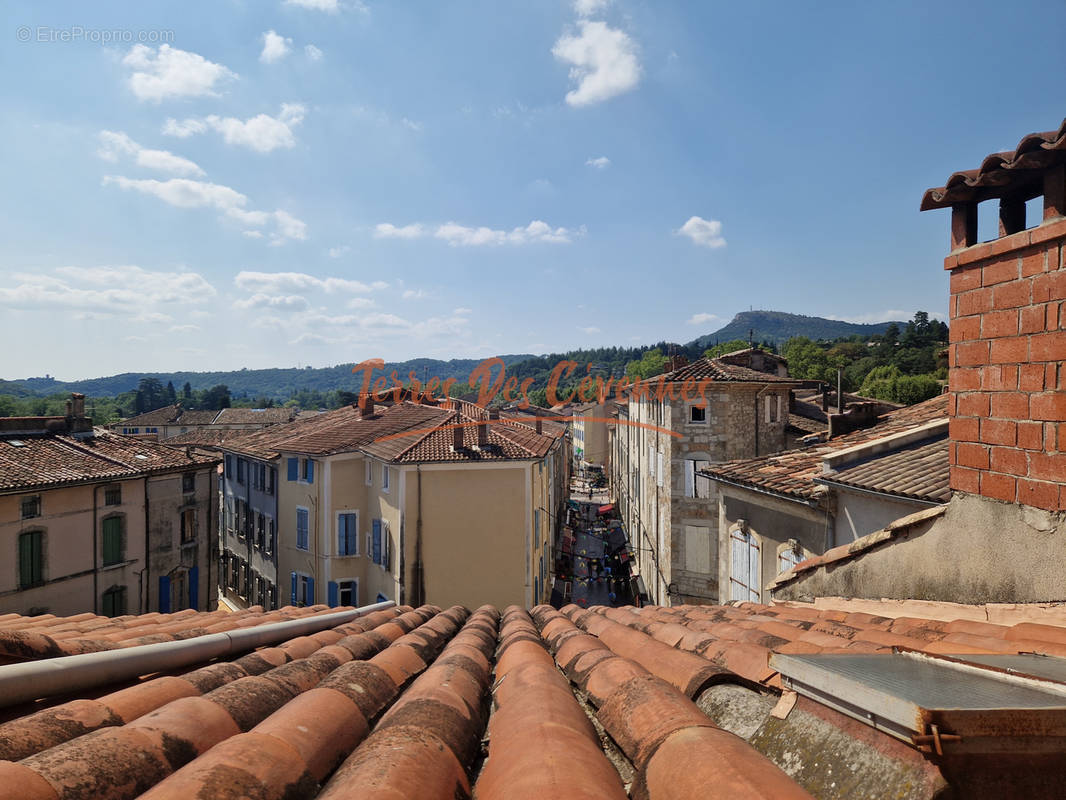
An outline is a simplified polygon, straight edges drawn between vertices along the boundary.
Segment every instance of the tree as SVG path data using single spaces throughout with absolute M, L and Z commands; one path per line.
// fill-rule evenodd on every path
M 182 399 L 183 403 L 191 402 L 193 399 L 193 393 L 192 388 L 190 382 L 187 381 L 184 385 L 182 391 Z
M 231 399 L 229 390 L 227 386 L 223 384 L 219 384 L 208 390 L 204 395 L 202 405 L 204 409 L 211 410 L 219 410 L 231 407 Z
M 703 354 L 704 357 L 712 358 L 729 353 L 749 348 L 748 341 L 740 339 L 735 339 L 714 346 L 706 350 Z
M 669 360 L 658 347 L 646 352 L 640 360 L 629 362 L 626 366 L 626 375 L 631 378 L 646 379 L 659 375 L 665 371 Z
M 170 405 L 175 404 L 177 401 L 176 391 L 172 381 L 168 381 L 165 390 L 165 404 Z
M 134 411 L 138 414 L 144 413 L 167 405 L 164 387 L 158 379 L 150 377 L 144 377 L 138 382 L 137 397 Z

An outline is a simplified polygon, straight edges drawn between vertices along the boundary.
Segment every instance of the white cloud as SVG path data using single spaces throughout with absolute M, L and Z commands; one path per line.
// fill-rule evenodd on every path
M 284 103 L 277 117 L 260 114 L 245 120 L 232 117 L 222 117 L 211 115 L 201 119 L 189 118 L 184 120 L 168 119 L 163 126 L 163 134 L 185 137 L 212 129 L 221 134 L 226 143 L 247 147 L 263 154 L 279 148 L 292 148 L 297 143 L 292 128 L 302 123 L 306 110 L 302 104 Z
M 714 249 L 726 246 L 726 240 L 721 236 L 722 224 L 719 220 L 707 220 L 697 216 L 691 216 L 676 233 L 690 238 L 694 244 Z
M 282 59 L 291 52 L 292 39 L 279 35 L 272 29 L 262 34 L 263 47 L 258 60 L 264 63 L 274 63 Z
M 307 44 L 304 49 L 306 57 L 311 61 L 315 62 L 320 61 L 323 57 L 323 50 L 312 44 Z
M 421 131 L 423 127 L 422 123 L 410 119 L 404 116 L 401 120 L 401 124 L 405 127 L 411 130 L 416 132 Z
M 596 158 L 591 157 L 586 160 L 585 164 L 594 168 L 602 170 L 610 166 L 611 162 L 609 158 L 605 156 L 595 157 Z
M 639 82 L 641 73 L 636 44 L 624 31 L 611 28 L 604 22 L 583 19 L 578 22 L 580 33 L 576 35 L 562 35 L 551 50 L 557 60 L 571 65 L 569 77 L 578 86 L 566 94 L 566 103 L 578 107 L 601 102 L 633 89 Z
M 514 244 L 519 245 L 535 242 L 568 243 L 576 232 L 562 227 L 552 229 L 546 222 L 535 220 L 525 227 L 518 227 L 509 232 L 482 227 L 475 228 L 463 226 L 451 221 L 438 227 L 433 236 L 448 242 L 451 246 L 469 246 Z M 584 231 L 577 231 L 577 236 Z
M 598 334 L 602 332 L 600 328 L 593 326 L 588 327 L 578 327 L 578 330 L 588 335 L 593 335 Z
M 351 247 L 347 245 L 342 245 L 340 246 L 333 247 L 328 250 L 328 256 L 335 259 L 341 257 L 351 251 Z
M 414 223 L 402 226 L 397 226 L 391 223 L 381 223 L 375 226 L 374 238 L 392 238 L 413 239 L 431 235 L 453 246 L 472 246 L 512 244 L 519 245 L 536 242 L 567 243 L 575 236 L 584 235 L 584 228 L 568 229 L 563 227 L 553 228 L 541 220 L 534 220 L 524 227 L 517 227 L 509 231 L 489 228 L 485 226 L 475 227 L 466 226 L 453 222 L 448 222 L 438 226 L 431 232 L 431 225 L 421 223 Z
M 52 274 L 34 273 L 15 273 L 12 277 L 14 285 L 0 287 L 0 307 L 39 310 L 71 309 L 125 315 L 139 322 L 167 322 L 170 316 L 154 310 L 159 305 L 203 303 L 215 296 L 217 290 L 199 273 L 176 271 L 153 271 L 130 265 L 110 267 L 63 267 L 55 269 Z
M 139 100 L 157 102 L 167 98 L 184 97 L 218 96 L 215 84 L 238 77 L 225 66 L 210 61 L 195 53 L 181 50 L 165 44 L 156 49 L 140 44 L 133 46 L 124 58 L 122 64 L 134 70 L 129 78 L 129 86 Z
M 132 190 L 155 196 L 171 205 L 182 208 L 210 207 L 221 211 L 228 217 L 253 228 L 263 227 L 273 222 L 274 230 L 269 233 L 270 244 L 279 245 L 290 239 L 302 240 L 306 238 L 306 224 L 285 211 L 279 210 L 272 212 L 245 209 L 247 197 L 233 189 L 223 185 L 181 178 L 174 178 L 164 181 L 153 179 L 133 179 L 122 176 L 105 176 L 103 184 L 114 184 L 125 190 Z M 260 231 L 244 230 L 245 235 L 254 238 L 262 238 Z
M 419 289 L 407 289 L 402 294 L 402 298 L 406 300 L 410 300 L 423 299 L 429 296 L 425 290 Z
M 338 0 L 284 0 L 284 4 L 294 6 L 333 13 L 339 11 L 339 4 Z
M 389 223 L 381 223 L 376 225 L 374 234 L 375 238 L 395 238 L 408 239 L 419 238 L 427 233 L 421 224 L 415 223 L 399 227 Z
M 310 307 L 310 303 L 305 297 L 298 295 L 278 295 L 274 296 L 261 293 L 257 293 L 248 298 L 235 301 L 233 307 L 241 310 L 256 309 L 267 309 L 277 312 L 286 312 L 305 311 Z
M 578 16 L 583 17 L 588 17 L 606 9 L 610 0 L 575 0 L 574 4 L 574 9 Z
M 452 313 L 456 316 L 464 316 L 469 315 L 473 313 L 471 309 L 464 307 L 454 308 Z
M 202 120 L 194 118 L 190 118 L 180 121 L 173 118 L 169 118 L 165 121 L 162 132 L 165 135 L 175 136 L 181 138 L 186 138 L 192 135 L 205 132 L 208 129 L 206 123 Z
M 176 325 L 169 328 L 169 333 L 193 333 L 201 330 L 200 326 L 189 324 L 182 325 Z
M 182 175 L 204 176 L 204 171 L 192 161 L 176 155 L 167 151 L 144 148 L 124 133 L 105 130 L 98 135 L 100 140 L 99 157 L 110 162 L 117 162 L 121 155 L 132 155 L 138 165 L 150 169 Z
M 235 285 L 242 290 L 272 295 L 311 290 L 320 290 L 330 292 L 337 292 L 341 291 L 362 294 L 386 288 L 388 284 L 382 281 L 376 281 L 369 284 L 358 281 L 333 277 L 321 278 L 304 273 L 290 272 L 281 272 L 273 273 L 250 271 L 240 271 L 234 279 Z
M 371 307 L 375 305 L 375 303 L 372 299 L 365 297 L 353 297 L 346 302 L 346 307 L 352 309 L 358 309 Z
M 686 321 L 688 325 L 700 325 L 719 319 L 718 315 L 707 313 L 696 313 Z

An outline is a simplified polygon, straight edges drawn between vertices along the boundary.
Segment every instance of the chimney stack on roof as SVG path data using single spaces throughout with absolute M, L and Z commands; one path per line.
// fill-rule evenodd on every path
M 542 419 L 539 414 L 535 416 L 535 432 L 538 434 L 542 434 L 543 430 L 542 429 Z
M 360 418 L 367 418 L 373 415 L 374 409 L 373 399 L 369 393 L 360 393 L 358 401 L 358 407 Z
M 464 430 L 462 424 L 462 419 L 458 413 L 452 419 L 452 435 L 453 439 L 452 446 L 453 451 L 458 452 L 464 448 Z

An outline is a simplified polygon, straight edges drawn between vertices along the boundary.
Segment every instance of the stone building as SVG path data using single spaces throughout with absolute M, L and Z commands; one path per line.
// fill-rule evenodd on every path
M 216 458 L 96 429 L 84 414 L 84 396 L 73 394 L 66 417 L 0 418 L 0 547 L 6 556 L 0 559 L 0 612 L 71 614 L 91 612 L 107 615 L 214 608 L 217 516 Z
M 639 384 L 631 393 L 628 404 L 620 404 L 617 423 L 610 428 L 610 483 L 625 527 L 637 552 L 636 569 L 649 600 L 658 603 L 707 603 L 719 600 L 717 506 L 705 483 L 697 482 L 697 472 L 711 463 L 777 452 L 785 448 L 790 388 L 795 382 L 779 374 L 779 360 L 755 349 L 731 355 L 730 360 L 705 358 Z M 751 368 L 747 363 L 757 363 L 770 372 Z

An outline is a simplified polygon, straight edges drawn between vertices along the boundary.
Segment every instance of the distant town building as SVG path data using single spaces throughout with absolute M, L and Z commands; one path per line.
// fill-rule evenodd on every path
M 650 601 L 662 604 L 716 602 L 719 598 L 717 504 L 706 483 L 697 484 L 696 474 L 711 463 L 778 452 L 785 448 L 791 379 L 780 374 L 784 360 L 755 348 L 717 358 L 704 358 L 642 383 L 645 392 L 639 400 L 633 397 L 618 409 L 618 424 L 610 426 L 610 482 L 625 527 L 637 553 L 637 569 Z M 702 382 L 706 388 L 700 393 L 694 389 Z
M 261 408 L 230 408 L 219 410 L 196 410 L 183 408 L 180 402 L 138 415 L 107 426 L 112 432 L 124 435 L 134 435 L 146 438 L 154 437 L 160 441 L 205 431 L 254 430 L 272 425 L 291 421 L 297 417 L 299 410 L 291 407 Z
M 65 417 L 0 417 L 0 548 L 11 556 L 0 560 L 0 611 L 27 614 L 74 614 L 89 612 L 107 615 L 216 608 L 217 459 L 204 454 L 113 434 L 93 426 L 84 409 L 84 396 L 74 394 Z
M 222 583 L 227 597 L 233 604 L 353 605 L 387 599 L 403 603 L 461 604 L 487 592 L 500 603 L 535 604 L 550 595 L 551 548 L 568 477 L 568 440 L 564 426 L 527 417 L 516 420 L 459 400 L 444 406 L 406 401 L 376 406 L 365 399 L 361 405 L 347 406 L 301 421 L 272 427 L 221 446 L 225 457 Z

